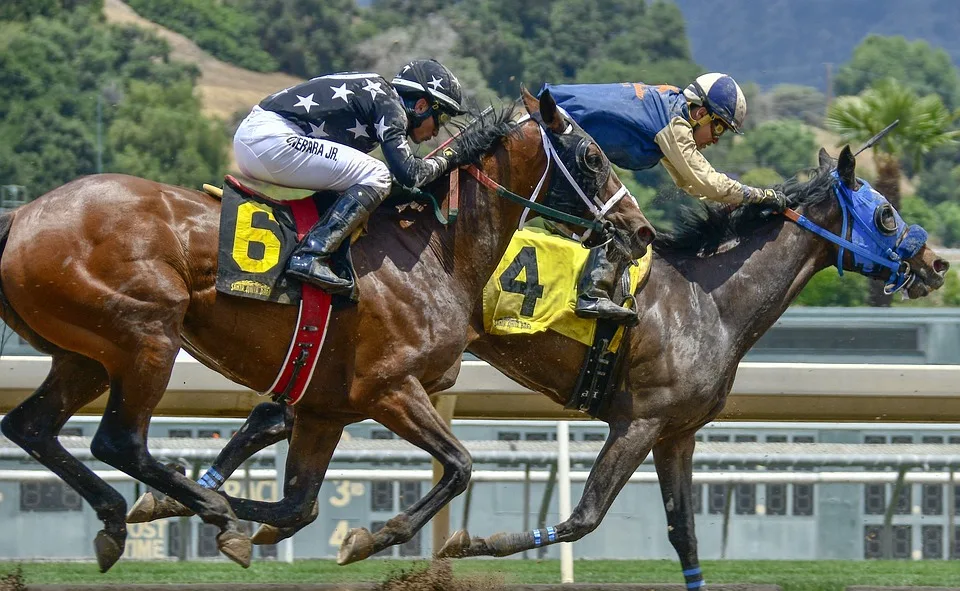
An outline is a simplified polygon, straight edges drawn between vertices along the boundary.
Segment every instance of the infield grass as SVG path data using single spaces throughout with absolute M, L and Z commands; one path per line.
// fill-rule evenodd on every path
M 108 573 L 100 575 L 94 563 L 76 562 L 23 562 L 22 566 L 26 584 L 46 584 L 223 583 L 302 583 L 379 582 L 401 571 L 425 566 L 423 561 L 373 559 L 342 568 L 331 560 L 300 560 L 292 564 L 259 561 L 246 570 L 226 561 L 194 562 L 147 562 L 121 561 Z M 702 566 L 708 583 L 763 583 L 780 585 L 786 591 L 842 590 L 846 585 L 921 586 L 960 586 L 960 561 L 705 561 Z M 575 563 L 576 582 L 609 583 L 682 583 L 679 566 L 676 561 L 580 560 Z M 455 573 L 461 575 L 501 575 L 506 583 L 558 583 L 560 567 L 557 560 L 467 560 L 454 563 Z M 0 576 L 16 569 L 17 562 L 0 562 Z

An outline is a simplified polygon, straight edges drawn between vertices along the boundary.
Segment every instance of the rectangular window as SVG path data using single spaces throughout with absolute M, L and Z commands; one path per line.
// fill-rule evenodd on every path
M 912 511 L 912 498 L 913 486 L 909 483 L 905 482 L 903 486 L 901 487 L 894 513 L 897 515 L 910 515 Z M 891 496 L 893 492 L 893 487 L 896 485 L 891 485 Z
M 936 484 L 924 484 L 921 489 L 922 500 L 921 501 L 921 509 L 923 515 L 943 515 L 943 486 Z
M 706 437 L 708 442 L 730 442 L 730 436 L 722 434 L 710 434 Z
M 891 437 L 891 444 L 913 444 L 913 437 L 909 435 L 899 435 Z
M 787 485 L 781 484 L 767 484 L 765 488 L 766 490 L 766 511 L 767 515 L 782 516 L 787 514 Z M 785 443 L 789 440 L 786 435 L 766 435 L 766 443 Z M 784 466 L 770 466 L 767 470 L 783 470 Z
M 757 485 L 753 484 L 736 484 L 735 513 L 739 515 L 752 515 L 756 514 L 757 495 Z M 749 443 L 756 442 L 758 438 L 754 435 L 738 434 L 734 436 L 734 441 L 738 443 Z M 755 470 L 754 466 L 745 468 L 749 470 Z
M 954 533 L 953 542 L 953 546 L 951 550 L 951 559 L 960 559 L 960 526 L 955 526 Z
M 912 556 L 912 526 L 908 525 L 896 525 L 892 527 L 893 533 L 893 559 L 910 559 Z
M 922 444 L 944 444 L 944 436 L 922 436 Z
M 726 485 L 722 484 L 712 484 L 708 486 L 708 512 L 711 514 L 723 514 L 726 501 Z
M 370 434 L 370 438 L 376 440 L 384 440 L 393 439 L 394 435 L 391 431 L 382 429 L 373 429 Z
M 209 438 L 218 439 L 221 437 L 221 433 L 219 429 L 199 429 L 198 432 L 198 438 Z
M 167 555 L 171 557 L 179 557 L 183 541 L 181 537 L 181 524 L 180 520 L 170 520 L 169 522 L 167 536 L 168 534 L 168 546 Z M 186 527 L 185 530 L 189 536 L 190 527 Z M 186 545 L 189 546 L 189 537 L 186 541 Z
M 606 440 L 606 435 L 602 433 L 583 433 L 583 441 L 598 442 L 602 442 Z
M 498 441 L 519 441 L 521 438 L 519 432 L 498 432 Z
M 383 481 L 375 481 L 371 483 L 371 511 L 391 512 L 394 510 L 393 495 L 393 482 Z
M 960 444 L 960 436 L 949 436 L 948 439 L 948 443 L 951 444 Z
M 65 427 L 60 430 L 59 436 L 74 437 L 83 437 L 83 432 L 82 428 L 76 427 Z
M 868 515 L 884 515 L 886 507 L 886 485 L 869 484 L 864 486 L 864 513 Z
M 421 497 L 421 482 L 400 482 L 400 510 L 403 511 L 407 510 L 410 506 L 417 502 Z
M 186 429 L 179 428 L 175 429 L 170 429 L 168 433 L 168 438 L 192 438 L 193 434 L 191 429 Z
M 197 548 L 198 557 L 216 557 L 220 555 L 216 540 L 219 530 L 217 526 L 205 523 L 198 523 L 198 550 Z
M 932 559 L 939 560 L 943 558 L 943 526 L 939 525 L 925 525 L 921 527 L 922 547 L 922 555 L 923 559 Z
M 80 511 L 82 507 L 82 500 L 80 495 L 62 481 L 26 481 L 20 483 L 20 512 L 49 512 Z
M 794 516 L 812 516 L 814 513 L 814 508 L 815 490 L 813 485 L 805 484 L 797 484 L 793 486 L 793 497 L 792 508 Z M 793 437 L 793 443 L 804 444 L 811 444 L 816 442 L 815 437 L 811 435 L 797 435 Z M 813 467 L 798 467 L 794 470 L 812 471 Z
M 864 527 L 864 559 L 879 559 L 883 558 L 882 543 L 882 526 L 874 525 L 868 525 Z

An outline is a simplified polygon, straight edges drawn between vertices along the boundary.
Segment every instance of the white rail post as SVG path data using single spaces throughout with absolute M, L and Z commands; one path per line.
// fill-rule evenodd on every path
M 285 465 L 287 460 L 289 445 L 286 440 L 282 440 L 276 446 L 275 463 L 276 475 L 277 497 L 279 499 L 283 498 L 284 494 L 285 476 Z M 293 536 L 278 543 L 278 560 L 283 562 L 290 563 L 294 562 Z
M 571 487 L 569 441 L 569 424 L 562 420 L 557 422 L 558 458 L 558 468 L 557 472 L 559 504 L 559 522 L 566 521 L 571 515 Z M 561 565 L 561 583 L 574 583 L 573 552 L 572 543 L 561 543 L 560 551 Z

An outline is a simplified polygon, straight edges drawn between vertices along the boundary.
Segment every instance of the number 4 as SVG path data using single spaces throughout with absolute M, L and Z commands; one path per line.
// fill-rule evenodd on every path
M 520 312 L 521 316 L 533 317 L 537 300 L 543 297 L 544 287 L 539 282 L 537 257 L 535 248 L 531 246 L 526 246 L 521 248 L 518 254 L 499 278 L 501 289 L 506 292 L 515 293 L 524 295 Z M 522 271 L 525 271 L 525 280 L 521 282 L 517 280 Z

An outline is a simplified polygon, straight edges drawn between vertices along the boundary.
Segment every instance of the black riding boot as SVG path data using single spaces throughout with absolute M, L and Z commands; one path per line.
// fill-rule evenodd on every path
M 310 283 L 332 294 L 343 293 L 352 287 L 351 281 L 341 277 L 330 267 L 330 257 L 337 251 L 343 240 L 348 238 L 369 216 L 371 211 L 384 199 L 370 188 L 356 184 L 345 191 L 296 247 L 287 264 L 287 273 L 302 281 Z
M 578 298 L 575 312 L 578 317 L 608 319 L 620 324 L 631 326 L 638 322 L 636 311 L 616 305 L 611 299 L 615 284 L 618 279 L 618 266 L 607 259 L 605 248 L 599 247 L 591 250 L 578 281 Z

